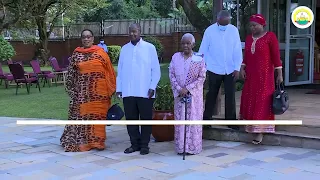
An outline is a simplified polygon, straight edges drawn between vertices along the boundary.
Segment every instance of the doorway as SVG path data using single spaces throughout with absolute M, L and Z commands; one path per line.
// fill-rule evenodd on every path
M 301 6 L 305 6 L 309 7 L 313 11 L 315 11 L 315 0 L 287 0 L 287 4 L 286 8 L 288 12 L 286 18 L 286 36 L 285 59 L 285 85 L 287 86 L 296 85 L 311 84 L 313 81 L 314 49 L 314 36 L 315 22 L 308 28 L 302 29 L 298 28 L 292 23 L 291 19 L 291 15 L 295 8 Z
M 314 72 L 314 67 L 316 68 L 314 60 L 314 50 L 315 42 L 314 44 L 315 23 L 308 28 L 304 29 L 299 29 L 292 23 L 291 18 L 291 14 L 296 7 L 301 6 L 307 6 L 315 12 L 316 0 L 274 0 L 264 1 L 260 0 L 261 12 L 266 17 L 268 24 L 266 28 L 270 31 L 274 32 L 277 36 L 279 41 L 281 61 L 282 61 L 283 69 L 284 82 L 286 86 L 309 84 L 313 83 Z M 303 62 L 299 64 L 296 61 L 303 58 Z M 319 46 L 320 44 L 320 31 L 319 33 Z M 297 68 L 298 65 L 303 68 Z M 319 27 L 320 25 L 320 19 L 319 21 Z M 320 54 L 319 57 L 320 60 Z
M 317 0 L 316 3 L 315 20 L 314 19 L 315 27 L 315 39 L 314 56 L 314 83 L 319 84 L 320 84 L 320 0 Z

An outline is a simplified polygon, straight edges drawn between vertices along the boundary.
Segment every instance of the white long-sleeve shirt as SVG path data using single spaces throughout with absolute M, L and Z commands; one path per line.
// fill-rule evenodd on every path
M 122 92 L 122 97 L 139 97 L 148 98 L 148 93 L 149 89 L 155 90 L 159 82 L 161 77 L 161 73 L 160 66 L 156 49 L 154 45 L 145 41 L 141 39 L 135 46 L 130 42 L 124 45 L 121 50 L 118 64 L 117 75 L 117 85 L 116 92 Z M 155 98 L 155 95 L 152 97 Z
M 240 71 L 241 65 L 243 60 L 241 40 L 240 38 L 238 29 L 234 26 L 230 24 L 227 27 L 225 31 L 219 30 L 217 22 L 207 28 L 204 34 L 200 48 L 198 53 L 204 54 L 204 59 L 206 63 L 207 70 L 220 75 L 228 75 L 234 72 L 235 70 Z

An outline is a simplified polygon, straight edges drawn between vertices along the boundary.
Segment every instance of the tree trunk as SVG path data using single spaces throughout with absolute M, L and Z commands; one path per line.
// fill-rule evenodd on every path
M 190 22 L 197 30 L 201 35 L 203 35 L 206 28 L 210 26 L 211 24 L 211 22 L 202 14 L 200 9 L 198 8 L 195 0 L 178 0 L 178 2 L 182 7 L 187 17 Z
M 46 18 L 40 16 L 35 18 L 38 29 L 39 35 L 39 43 L 38 45 L 40 53 L 41 60 L 40 61 L 42 65 L 47 65 L 49 57 L 48 42 L 48 34 L 46 24 Z

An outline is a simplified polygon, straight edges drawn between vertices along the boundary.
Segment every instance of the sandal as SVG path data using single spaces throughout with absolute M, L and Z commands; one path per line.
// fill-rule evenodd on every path
M 260 144 L 262 142 L 263 138 L 263 134 L 258 134 L 256 138 L 257 139 L 255 139 L 251 142 L 256 145 Z

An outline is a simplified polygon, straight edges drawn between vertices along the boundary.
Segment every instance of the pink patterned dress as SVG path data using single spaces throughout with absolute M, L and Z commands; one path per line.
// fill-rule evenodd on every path
M 172 60 L 169 67 L 169 75 L 172 88 L 174 96 L 174 110 L 175 120 L 185 120 L 185 103 L 180 102 L 179 93 L 182 88 L 186 88 L 190 92 L 192 97 L 191 102 L 187 106 L 187 120 L 203 120 L 203 87 L 206 76 L 206 70 L 204 61 L 201 57 L 193 55 L 193 56 L 187 59 L 184 59 L 183 54 L 180 52 L 173 54 Z M 199 154 L 202 150 L 202 125 L 186 125 L 186 153 L 193 154 Z M 175 141 L 176 149 L 177 153 L 183 153 L 184 148 L 184 125 L 175 125 Z

